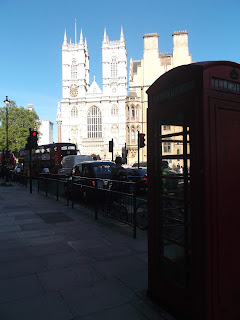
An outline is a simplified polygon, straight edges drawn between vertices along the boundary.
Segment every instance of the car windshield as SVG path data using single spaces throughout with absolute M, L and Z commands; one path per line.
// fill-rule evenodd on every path
M 95 164 L 93 167 L 94 172 L 97 178 L 110 179 L 112 169 L 114 165 L 112 164 Z

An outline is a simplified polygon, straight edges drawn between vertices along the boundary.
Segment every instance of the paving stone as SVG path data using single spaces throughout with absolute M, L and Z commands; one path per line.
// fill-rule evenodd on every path
M 22 248 L 27 247 L 31 245 L 28 239 L 23 239 L 15 238 L 13 239 L 4 239 L 4 241 L 1 241 L 0 244 L 0 251 L 8 250 L 16 248 Z M 15 235 L 17 236 L 16 233 Z
M 14 278 L 0 280 L 0 305 L 1 307 L 1 303 L 15 300 L 28 296 L 30 297 L 34 295 L 38 295 L 42 293 L 43 293 L 40 283 L 36 276 L 37 275 L 33 274 Z
M 64 233 L 69 237 L 70 240 L 82 240 L 92 238 L 102 237 L 102 233 L 100 231 L 92 230 L 85 229 L 87 230 L 85 230 L 81 229 L 83 230 L 73 231 L 68 231 Z M 55 232 L 58 233 L 57 229 L 54 229 Z
M 20 224 L 20 227 L 22 231 L 41 230 L 51 229 L 50 225 L 43 222 L 39 222 L 39 223 L 22 224 Z
M 97 260 L 98 261 L 107 260 L 119 257 L 130 256 L 131 256 L 136 253 L 135 252 L 128 248 L 123 245 L 124 246 L 114 245 L 108 245 L 110 246 L 106 246 L 95 248 L 90 248 L 83 251 L 89 256 Z
M 88 283 L 92 283 L 96 281 L 101 279 L 94 269 L 88 266 L 81 266 L 72 268 L 66 268 L 58 270 L 43 272 L 37 274 L 38 277 L 45 292 L 54 290 L 58 290 L 68 288 L 73 288 L 77 286 L 82 286 Z
M 30 214 L 23 214 L 14 216 L 15 220 L 17 221 L 17 220 L 32 219 L 36 218 L 38 216 L 34 213 Z
M 133 256 L 129 257 L 123 257 L 110 260 L 106 261 L 99 261 L 95 263 L 94 264 L 94 268 L 101 274 L 105 277 L 107 278 L 115 276 L 118 276 L 130 273 L 140 271 L 148 269 L 147 268 L 146 264 L 140 261 L 136 258 Z
M 87 239 L 80 240 L 74 241 L 68 241 L 68 244 L 76 250 L 81 250 L 89 248 L 95 248 L 108 245 L 110 245 L 112 244 L 108 241 L 102 238 L 96 237 L 97 238 Z
M 145 290 L 147 287 L 148 289 L 148 270 L 147 268 L 143 270 L 126 273 L 123 275 L 119 275 L 118 278 L 122 282 L 130 289 L 135 292 L 137 292 Z
M 51 235 L 49 236 L 45 236 L 34 238 L 29 238 L 29 242 L 30 242 L 32 246 L 36 246 L 45 244 L 49 244 L 59 242 L 65 241 L 69 240 L 69 238 L 63 235 Z
M 79 233 L 83 232 L 87 232 L 88 230 L 88 229 L 78 224 L 76 225 L 68 225 L 64 224 L 66 225 L 58 227 L 53 227 L 53 230 L 58 234 L 71 232 L 75 232 L 74 231 Z
M 39 223 L 43 223 L 43 220 L 41 218 L 35 217 L 37 218 L 33 218 L 25 219 L 15 220 L 15 224 L 20 225 L 18 226 L 29 224 Z
M 16 233 L 17 232 L 3 232 L 1 233 L 0 234 L 0 240 L 6 240 L 13 239 L 17 239 L 18 237 Z
M 71 266 L 87 264 L 95 262 L 95 260 L 83 254 L 80 254 L 74 251 L 75 252 L 70 252 L 55 254 L 44 256 L 42 258 L 42 262 L 48 270 L 54 270 L 56 269 L 69 267 Z
M 35 213 L 31 210 L 28 210 L 24 211 L 19 211 L 7 212 L 7 216 L 12 217 L 20 216 L 25 215 L 34 215 Z
M 74 220 L 63 213 L 61 212 L 48 212 L 46 213 L 41 213 L 39 214 L 42 219 L 47 223 L 51 223 L 64 222 L 72 221 Z
M 6 213 L 7 212 L 0 212 L 0 219 L 7 217 L 8 217 Z
M 3 250 L 0 250 L 0 263 L 3 262 L 11 261 L 20 260 L 32 257 L 32 254 L 28 251 L 26 247 L 24 246 L 25 247 L 11 248 Z
M 157 304 L 152 301 L 148 298 L 146 296 L 146 292 L 144 292 L 144 296 L 131 302 L 132 305 L 137 309 L 149 320 L 176 320 L 176 319 L 166 312 Z
M 143 252 L 145 253 L 142 253 L 135 255 L 139 260 L 146 263 L 147 265 L 148 263 L 148 252 Z
M 21 228 L 19 226 L 15 225 L 12 225 L 8 226 L 1 226 L 0 231 L 0 233 L 3 233 L 15 231 L 21 231 Z
M 130 303 L 119 306 L 106 310 L 102 311 L 86 316 L 76 319 L 77 320 L 124 320 L 146 320 L 146 317 L 132 305 Z M 160 317 L 159 320 L 161 320 Z
M 53 235 L 56 233 L 52 230 L 48 230 L 48 229 L 46 230 L 39 230 L 25 231 L 17 232 L 18 237 L 21 238 L 31 238 L 44 236 Z
M 133 292 L 128 289 L 116 279 L 112 279 L 110 280 L 102 280 L 88 286 L 84 287 L 61 290 L 60 292 L 62 296 L 69 308 L 72 313 L 76 317 L 87 315 L 115 307 L 116 306 L 127 303 L 136 299 L 136 297 Z
M 75 252 L 75 250 L 65 242 L 57 242 L 55 243 L 39 245 L 37 247 L 37 251 L 35 247 L 35 246 L 28 247 L 27 250 L 34 256 L 41 256 L 55 254 L 71 252 Z
M 12 261 L 1 263 L 0 264 L 0 279 L 3 279 L 16 277 L 34 273 L 37 272 L 45 271 L 46 269 L 43 264 L 40 263 L 40 259 L 35 257 L 31 258 L 14 261 Z
M 6 303 L 0 304 L 0 313 L 1 319 L 8 320 L 22 319 L 25 320 L 68 320 L 73 319 L 73 316 L 64 302 L 60 294 L 56 292 L 52 292 L 44 295 L 40 295 L 28 297 L 22 299 L 17 301 Z

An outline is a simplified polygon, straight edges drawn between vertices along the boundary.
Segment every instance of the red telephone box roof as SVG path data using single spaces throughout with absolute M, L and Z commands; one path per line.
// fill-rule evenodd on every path
M 204 62 L 199 62 L 186 65 L 183 65 L 172 69 L 165 73 L 156 80 L 149 88 L 146 92 L 150 94 L 155 91 L 159 87 L 160 83 L 164 87 L 163 81 L 171 78 L 172 81 L 176 80 L 176 82 L 179 82 L 179 79 L 187 77 L 189 78 L 190 75 L 194 75 L 196 73 L 202 73 L 206 70 L 215 67 L 222 66 L 226 66 L 240 69 L 240 64 L 230 61 L 202 61 Z M 169 83 L 166 82 L 165 87 L 169 86 Z

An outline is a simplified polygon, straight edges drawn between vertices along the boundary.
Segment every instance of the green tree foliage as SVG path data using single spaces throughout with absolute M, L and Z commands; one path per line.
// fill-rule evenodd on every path
M 18 107 L 14 101 L 10 101 L 8 108 L 8 147 L 9 151 L 14 152 L 15 155 L 18 155 L 20 148 L 25 147 L 27 140 L 28 135 L 29 137 L 29 127 L 38 131 L 40 126 L 39 118 L 35 111 L 31 111 L 22 107 Z M 6 130 L 7 126 L 6 111 L 6 106 L 0 108 L 0 151 L 6 150 Z

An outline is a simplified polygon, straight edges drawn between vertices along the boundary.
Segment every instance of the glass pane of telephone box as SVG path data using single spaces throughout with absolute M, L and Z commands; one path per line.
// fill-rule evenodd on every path
M 159 145 L 160 170 L 160 219 L 161 263 L 162 264 L 161 271 L 164 272 L 164 276 L 179 285 L 186 286 L 188 281 L 187 276 L 187 272 L 182 272 L 190 269 L 189 268 L 190 254 L 191 250 L 190 227 L 191 222 L 190 211 L 190 127 L 185 114 L 178 114 L 172 118 L 161 119 L 159 126 L 159 137 L 158 141 Z

